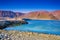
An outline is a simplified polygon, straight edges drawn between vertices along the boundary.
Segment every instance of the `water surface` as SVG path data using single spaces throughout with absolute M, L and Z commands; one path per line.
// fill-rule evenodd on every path
M 6 30 L 13 30 L 22 31 L 26 31 L 31 32 L 29 31 L 34 32 L 42 33 L 53 34 L 60 35 L 60 21 L 58 20 L 28 20 L 26 21 L 30 24 L 26 24 L 17 26 L 12 27 L 8 28 L 10 27 L 3 29 Z

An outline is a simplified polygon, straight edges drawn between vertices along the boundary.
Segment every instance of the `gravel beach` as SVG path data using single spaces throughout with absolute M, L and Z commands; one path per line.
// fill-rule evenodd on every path
M 14 31 L 10 31 L 0 30 L 0 40 L 60 40 L 60 36 L 56 35 L 45 34 L 39 33 L 41 34 L 30 32 L 24 32 Z

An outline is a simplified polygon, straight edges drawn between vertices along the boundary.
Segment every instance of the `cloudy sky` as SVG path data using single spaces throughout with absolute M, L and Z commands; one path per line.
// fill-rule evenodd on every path
M 60 0 L 0 0 L 0 10 L 8 10 L 21 12 L 28 12 L 32 11 L 45 10 L 51 11 L 54 10 L 60 10 Z

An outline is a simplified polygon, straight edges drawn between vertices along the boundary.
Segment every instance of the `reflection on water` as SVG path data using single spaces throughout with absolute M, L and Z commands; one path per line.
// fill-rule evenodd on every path
M 58 20 L 28 20 L 26 21 L 30 24 L 26 24 L 13 27 L 3 29 L 6 30 L 13 30 L 22 31 L 20 30 L 24 31 L 28 31 L 35 32 L 43 33 L 52 34 L 56 34 L 60 35 L 60 21 Z

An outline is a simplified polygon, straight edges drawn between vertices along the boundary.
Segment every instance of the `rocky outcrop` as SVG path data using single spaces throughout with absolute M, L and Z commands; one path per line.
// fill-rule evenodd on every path
M 24 21 L 0 21 L 0 29 L 3 29 L 7 27 L 10 27 L 15 25 L 16 26 L 17 25 L 28 24 L 28 22 Z

